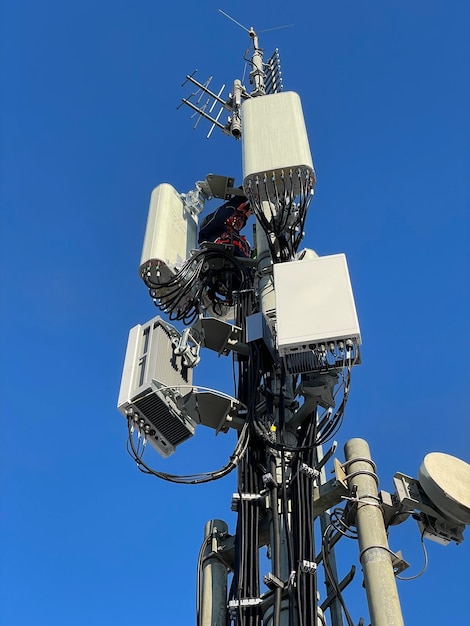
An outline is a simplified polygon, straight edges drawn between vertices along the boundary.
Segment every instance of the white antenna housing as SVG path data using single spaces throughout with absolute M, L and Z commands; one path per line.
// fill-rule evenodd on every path
M 197 217 L 187 207 L 180 194 L 169 183 L 162 183 L 153 190 L 151 197 L 141 259 L 141 272 L 150 260 L 159 260 L 163 281 L 167 280 L 173 276 L 190 255 L 190 251 L 197 248 Z
M 292 197 L 313 189 L 315 176 L 306 127 L 299 95 L 294 92 L 283 92 L 245 100 L 242 105 L 242 138 L 243 182 L 245 191 L 252 190 L 254 194 L 258 185 L 261 201 L 275 198 L 281 192 L 285 191 Z M 302 181 L 308 181 L 308 189 L 303 188 Z M 289 179 L 289 171 L 296 173 Z M 266 178 L 266 186 L 259 182 Z M 301 175 L 296 175 L 299 170 Z
M 357 347 L 362 343 L 354 299 L 345 254 L 337 254 L 300 261 L 296 261 L 274 264 L 274 276 L 276 311 L 276 341 L 280 356 L 285 357 L 288 370 L 297 373 L 307 372 L 346 361 L 357 361 Z M 331 362 L 326 361 L 331 357 Z
M 183 397 L 192 392 L 192 369 L 184 365 L 184 357 L 174 355 L 174 344 L 181 336 L 175 328 L 157 316 L 143 325 L 139 324 L 130 329 L 118 401 L 118 409 L 125 416 L 133 419 L 137 428 L 146 435 L 149 442 L 164 458 L 175 452 L 175 447 L 194 435 L 197 422 L 188 415 L 184 407 Z

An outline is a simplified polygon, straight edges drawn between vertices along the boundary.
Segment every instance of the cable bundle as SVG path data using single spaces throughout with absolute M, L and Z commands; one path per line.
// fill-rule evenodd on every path
M 287 175 L 283 172 L 280 181 L 276 180 L 274 174 L 270 181 L 265 173 L 263 180 L 257 179 L 254 187 L 251 181 L 246 191 L 253 211 L 266 234 L 271 254 L 274 262 L 281 262 L 293 259 L 304 234 L 304 226 L 308 207 L 313 196 L 314 177 L 310 170 L 303 171 L 299 168 L 294 171 L 290 169 Z M 261 197 L 270 198 L 262 203 Z M 292 190 L 300 188 L 300 193 L 296 193 Z M 273 184 L 274 194 L 269 190 Z
M 167 280 L 160 279 L 159 261 L 152 260 L 141 271 L 141 275 L 149 290 L 150 295 L 158 308 L 168 315 L 170 320 L 180 320 L 186 325 L 192 324 L 207 304 L 211 304 L 215 313 L 221 315 L 227 309 L 233 305 L 233 292 L 245 287 L 248 269 L 229 251 L 227 246 L 213 244 L 194 253 L 182 266 L 178 272 Z
M 139 433 L 137 445 L 134 440 L 134 433 L 133 422 L 130 417 L 128 420 L 128 433 L 127 450 L 132 459 L 136 462 L 138 469 L 144 473 L 149 474 L 173 483 L 186 484 L 201 484 L 220 479 L 228 474 L 235 469 L 247 450 L 249 439 L 249 429 L 246 423 L 240 433 L 237 443 L 228 463 L 220 469 L 215 471 L 181 476 L 157 471 L 148 466 L 143 460 L 143 456 L 146 444 L 145 436 Z

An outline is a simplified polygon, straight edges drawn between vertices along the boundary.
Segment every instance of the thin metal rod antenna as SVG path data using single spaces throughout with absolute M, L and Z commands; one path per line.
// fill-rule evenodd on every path
M 232 17 L 221 9 L 218 9 L 219 12 L 246 31 L 247 32 L 249 32 L 254 29 L 249 29 L 237 21 Z M 295 26 L 295 24 L 287 24 L 289 25 L 284 25 L 262 30 L 257 32 L 260 34 L 273 31 L 291 27 Z
M 224 15 L 226 17 L 239 26 L 247 32 L 251 32 L 249 31 L 251 30 L 244 26 L 229 15 L 221 9 L 218 9 L 218 11 Z
M 271 28 L 258 31 L 259 34 L 263 34 L 264 33 L 273 31 L 287 28 L 296 26 L 294 25 L 296 24 L 287 24 L 289 25 L 285 25 Z

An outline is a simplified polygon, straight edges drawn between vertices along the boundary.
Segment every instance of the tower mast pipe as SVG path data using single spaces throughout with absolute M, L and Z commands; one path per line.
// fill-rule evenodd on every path
M 249 31 L 249 35 L 253 42 L 254 51 L 252 57 L 253 70 L 250 74 L 253 81 L 254 88 L 252 95 L 265 95 L 265 78 L 263 66 L 263 52 L 259 47 L 258 37 L 252 27 Z
M 345 445 L 346 471 L 350 488 L 357 498 L 356 525 L 360 551 L 360 559 L 364 575 L 364 580 L 371 622 L 371 626 L 403 626 L 403 619 L 396 584 L 395 576 L 391 558 L 382 511 L 379 504 L 375 467 L 371 459 L 369 447 L 366 441 L 358 438 L 350 439 Z
M 204 536 L 205 548 L 203 552 L 201 568 L 202 586 L 200 613 L 198 623 L 201 626 L 220 626 L 225 623 L 226 615 L 227 580 L 228 573 L 226 565 L 221 561 L 218 555 L 218 550 L 221 538 L 227 534 L 228 528 L 227 524 L 222 520 L 217 519 L 208 521 L 205 527 Z

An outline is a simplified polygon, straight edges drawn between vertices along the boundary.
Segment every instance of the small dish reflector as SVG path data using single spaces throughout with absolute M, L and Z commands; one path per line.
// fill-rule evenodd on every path
M 470 465 L 462 460 L 447 454 L 438 452 L 426 454 L 418 474 L 420 483 L 426 494 L 437 508 L 447 517 L 462 524 L 470 525 Z

